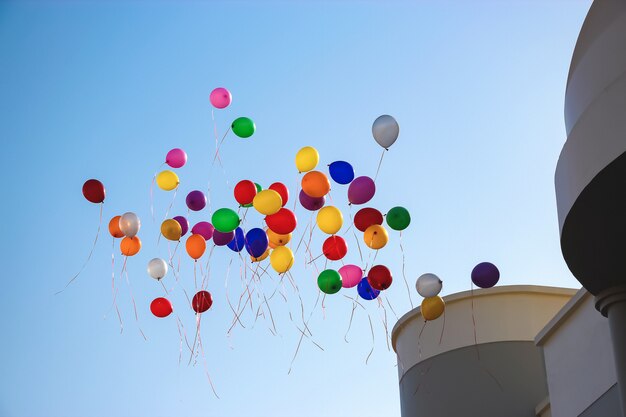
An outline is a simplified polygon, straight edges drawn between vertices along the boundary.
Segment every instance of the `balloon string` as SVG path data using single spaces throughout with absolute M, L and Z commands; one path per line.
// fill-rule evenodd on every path
M 103 208 L 104 202 L 100 203 L 100 207 L 99 222 L 96 235 L 91 249 L 87 258 L 83 265 L 77 274 L 70 279 L 67 283 L 64 288 L 54 294 L 57 295 L 65 290 L 72 282 L 78 278 L 78 277 L 83 271 L 89 262 L 92 256 L 96 246 L 98 239 L 101 227 L 102 222 Z
M 174 193 L 170 204 L 165 214 L 164 220 L 168 219 L 168 215 L 175 201 L 176 196 L 179 188 L 179 186 L 178 186 L 174 189 Z M 160 238 L 160 233 L 159 235 L 159 240 Z
M 216 246 L 214 245 L 213 245 L 210 250 L 205 269 L 206 269 L 206 274 L 203 278 L 201 289 L 206 289 L 207 287 L 210 276 L 211 265 L 210 263 L 214 250 Z
M 212 169 L 215 164 L 216 160 L 217 160 L 224 171 L 224 167 L 220 156 L 219 151 L 228 134 L 231 130 L 230 126 L 229 128 L 223 136 L 219 144 L 216 149 L 216 152 L 213 159 L 211 167 Z
M 480 355 L 479 348 L 477 343 L 477 339 L 476 324 L 474 310 L 474 294 L 473 281 L 471 284 L 471 310 L 473 326 L 473 333 L 476 350 L 477 356 L 477 358 L 480 362 Z
M 134 313 L 138 327 L 140 333 L 147 342 L 147 339 L 145 335 L 140 326 L 136 304 L 133 294 L 132 289 L 132 287 L 130 283 L 127 268 L 127 261 L 128 257 L 126 256 L 125 255 L 122 271 L 120 275 L 125 276 L 129 291 L 134 310 Z
M 386 150 L 387 149 L 384 149 L 381 155 L 381 157 L 379 161 L 376 173 L 374 180 L 374 182 L 375 182 L 379 173 L 382 163 Z
M 228 293 L 228 282 L 230 271 L 230 262 L 229 264 L 225 280 L 225 293 L 227 302 L 236 319 L 236 322 L 239 322 L 243 329 L 245 326 L 241 321 L 237 313 L 230 300 Z M 230 328 L 227 334 L 228 336 L 230 333 Z M 232 262 L 232 257 L 231 259 L 231 264 Z
M 201 336 L 199 333 L 199 323 L 198 325 L 198 341 L 204 366 L 206 375 L 213 393 L 217 399 L 220 399 L 216 391 L 211 378 L 208 370 L 208 366 L 205 353 L 204 352 Z
M 411 309 L 413 309 L 414 305 L 412 300 L 411 293 L 406 276 L 405 269 L 405 253 L 403 248 L 402 239 L 402 231 L 400 231 L 400 239 L 399 237 L 400 246 L 402 257 L 402 274 L 409 298 L 411 306 Z
M 443 316 L 443 321 L 442 328 L 439 341 L 439 346 L 441 346 L 445 329 L 446 322 L 446 318 L 445 309 L 444 307 Z
M 302 341 L 305 336 L 305 332 L 299 329 L 301 334 L 293 357 L 292 358 L 288 372 L 288 374 L 290 374 L 295 360 L 299 351 Z M 318 291 L 318 295 L 315 303 L 306 322 L 307 327 L 308 323 L 313 315 L 314 312 L 319 302 L 321 292 Z
M 399 318 L 394 309 L 391 303 L 388 298 L 388 297 L 384 296 L 386 297 L 384 297 L 386 301 L 392 312 L 396 318 L 396 321 L 400 319 Z
M 372 321 L 371 322 L 371 317 L 368 312 L 368 319 L 369 321 L 372 338 L 372 347 L 365 361 L 366 366 L 368 363 L 368 361 L 374 350 L 375 344 L 375 338 Z
M 350 331 L 353 320 L 355 309 L 356 311 L 357 306 L 356 302 L 350 298 L 352 301 L 352 309 L 349 321 L 348 327 L 345 334 L 344 335 L 344 341 L 347 343 L 349 343 L 347 338 L 349 331 Z
M 428 322 L 429 321 L 424 320 L 424 322 L 423 326 L 418 335 L 417 343 L 418 349 L 418 356 L 421 360 L 422 356 L 421 343 L 421 336 Z
M 115 258 L 114 254 L 115 248 L 115 239 L 113 236 L 112 243 L 111 263 L 112 281 L 112 307 L 115 307 L 120 325 L 120 334 L 123 333 L 123 324 L 120 312 L 116 301 L 117 293 L 118 292 L 115 287 Z
M 387 312 L 383 302 L 379 297 L 378 302 L 379 308 L 382 308 L 383 312 L 383 316 L 381 316 L 381 319 L 385 330 L 386 340 L 388 351 L 391 351 L 389 343 L 390 338 L 389 336 L 388 325 Z

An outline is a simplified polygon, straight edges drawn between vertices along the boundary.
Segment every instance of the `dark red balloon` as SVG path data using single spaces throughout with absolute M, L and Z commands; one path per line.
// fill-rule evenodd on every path
M 286 204 L 289 198 L 289 193 L 288 189 L 284 184 L 279 182 L 275 182 L 269 186 L 269 189 L 273 190 L 277 192 L 278 192 L 282 199 L 282 206 L 284 207 Z
M 347 253 L 348 249 L 346 241 L 342 237 L 334 235 L 326 239 L 323 244 L 323 252 L 326 257 L 330 260 L 339 260 L 343 258 Z
M 367 276 L 367 280 L 371 287 L 377 290 L 384 290 L 390 287 L 392 283 L 392 275 L 390 270 L 386 266 L 382 265 L 376 265 L 371 268 Z
M 151 313 L 157 317 L 162 318 L 166 317 L 172 313 L 173 309 L 170 301 L 162 297 L 160 297 L 153 300 L 150 306 Z
M 274 232 L 278 234 L 288 234 L 294 231 L 296 227 L 297 223 L 297 219 L 294 213 L 290 210 L 283 207 L 277 213 L 267 216 L 266 216 L 265 220 L 268 227 Z
M 203 290 L 198 292 L 194 295 L 192 301 L 192 306 L 193 310 L 197 313 L 202 313 L 208 310 L 212 305 L 213 301 L 212 296 L 208 291 Z
M 89 201 L 93 203 L 102 203 L 105 198 L 105 189 L 103 184 L 99 180 L 93 179 L 89 179 L 83 184 L 82 190 L 84 197 Z
M 369 208 L 361 208 L 356 214 L 354 218 L 354 224 L 359 231 L 364 232 L 369 226 L 374 225 L 382 225 L 384 220 L 381 212 L 376 209 L 367 207 Z
M 240 205 L 244 205 L 251 204 L 253 200 L 257 193 L 256 185 L 252 181 L 248 180 L 240 180 L 236 185 L 234 189 L 234 196 L 236 200 Z

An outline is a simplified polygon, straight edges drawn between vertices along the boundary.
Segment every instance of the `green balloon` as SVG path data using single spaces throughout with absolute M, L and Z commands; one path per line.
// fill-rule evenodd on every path
M 233 121 L 231 127 L 234 133 L 238 136 L 242 138 L 247 138 L 253 135 L 256 128 L 255 124 L 252 119 L 245 117 L 239 117 Z
M 214 212 L 212 216 L 212 223 L 215 229 L 223 233 L 227 233 L 233 231 L 238 227 L 240 223 L 240 219 L 237 213 L 231 209 L 227 208 L 221 208 Z
M 262 186 L 259 184 L 258 183 L 254 183 L 256 187 L 256 191 L 258 194 L 261 190 L 262 192 Z M 250 203 L 242 206 L 242 207 L 247 208 L 254 206 L 252 205 L 254 204 Z
M 399 231 L 406 229 L 409 225 L 411 220 L 408 210 L 403 207 L 398 206 L 391 209 L 389 211 L 386 215 L 386 221 L 390 228 Z
M 318 286 L 323 293 L 330 294 L 334 294 L 338 292 L 342 287 L 342 279 L 340 274 L 336 271 L 331 269 L 323 270 L 318 277 Z

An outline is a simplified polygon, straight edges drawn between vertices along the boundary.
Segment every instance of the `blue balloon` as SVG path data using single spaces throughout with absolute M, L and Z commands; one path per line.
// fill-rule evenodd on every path
M 264 254 L 267 249 L 269 244 L 269 240 L 267 234 L 263 229 L 257 228 L 253 228 L 247 232 L 245 240 L 245 246 L 247 251 L 252 257 L 257 258 Z
M 372 300 L 378 297 L 381 291 L 372 288 L 367 279 L 368 278 L 364 276 L 357 286 L 357 290 L 360 297 L 366 300 Z
M 335 161 L 329 165 L 329 172 L 332 179 L 339 184 L 345 185 L 350 183 L 355 177 L 354 169 L 348 162 L 344 161 Z
M 244 248 L 245 244 L 245 238 L 243 229 L 241 227 L 237 227 L 235 231 L 235 235 L 233 239 L 227 245 L 230 249 L 236 252 L 239 252 Z

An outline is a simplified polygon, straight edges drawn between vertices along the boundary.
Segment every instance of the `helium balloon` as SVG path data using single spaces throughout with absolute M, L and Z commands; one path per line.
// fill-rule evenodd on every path
M 390 287 L 392 283 L 392 275 L 390 270 L 386 266 L 382 265 L 374 265 L 370 270 L 367 276 L 367 280 L 371 287 L 376 290 L 384 290 Z
M 157 185 L 161 190 L 169 191 L 173 190 L 178 187 L 179 183 L 179 179 L 176 173 L 172 171 L 168 170 L 164 170 L 157 175 L 156 180 Z
M 263 229 L 259 228 L 254 228 L 249 230 L 246 234 L 245 239 L 245 246 L 247 251 L 252 257 L 257 258 L 263 255 L 266 251 L 268 247 L 269 241 L 268 237 L 266 233 Z
M 211 223 L 204 221 L 202 221 L 195 224 L 192 229 L 192 234 L 198 234 L 202 236 L 206 240 L 208 240 L 212 238 L 215 229 Z
M 382 225 L 384 219 L 382 214 L 377 209 L 367 207 L 359 210 L 354 217 L 354 225 L 359 231 L 364 232 L 369 226 L 374 225 Z
M 282 206 L 284 207 L 288 201 L 289 197 L 289 193 L 288 189 L 283 183 L 279 182 L 275 182 L 268 187 L 268 189 L 278 192 L 281 197 L 282 201 Z
M 231 242 L 234 239 L 235 235 L 234 231 L 226 232 L 224 233 L 217 230 L 214 230 L 212 238 L 215 245 L 220 246 L 224 246 Z
M 332 179 L 339 184 L 343 185 L 348 184 L 355 178 L 354 170 L 351 164 L 345 161 L 335 161 L 329 165 L 329 172 Z
M 184 150 L 178 148 L 174 148 L 167 153 L 166 158 L 166 164 L 173 168 L 180 168 L 186 164 L 187 160 L 187 155 Z
M 189 228 L 189 223 L 187 219 L 185 217 L 181 216 L 177 216 L 172 219 L 179 223 L 181 227 L 181 236 L 183 236 L 188 232 Z
M 155 279 L 159 280 L 163 278 L 167 274 L 168 270 L 168 266 L 165 260 L 158 258 L 154 258 L 150 260 L 147 266 L 147 271 L 150 276 Z
M 354 287 L 359 284 L 359 283 L 363 277 L 363 270 L 359 266 L 351 264 L 347 264 L 338 269 L 338 271 L 342 278 L 342 287 L 346 288 L 350 288 Z
M 253 263 L 262 261 L 267 258 L 270 254 L 270 249 L 268 246 L 268 249 L 259 257 L 255 257 L 251 256 L 251 260 Z
M 351 182 L 348 189 L 348 199 L 351 204 L 362 204 L 366 203 L 372 199 L 375 193 L 376 188 L 373 180 L 369 177 L 365 176 L 360 176 L 362 177 L 358 177 Z
M 119 226 L 119 219 L 122 217 L 118 215 L 119 216 L 114 216 L 110 221 L 108 226 L 109 232 L 114 238 L 119 238 L 124 237 L 124 233 L 121 230 Z
M 203 209 L 207 204 L 207 200 L 206 196 L 203 192 L 198 190 L 194 190 L 189 193 L 186 198 L 186 203 L 189 209 L 193 211 L 199 211 Z
M 388 234 L 386 230 L 383 226 L 379 225 L 370 225 L 364 233 L 364 240 L 367 246 L 373 249 L 377 250 L 383 248 L 388 242 L 389 238 Z
M 186 242 L 186 250 L 190 257 L 197 261 L 204 253 L 206 249 L 206 243 L 204 239 L 201 235 L 197 235 L 191 234 L 193 235 L 189 236 Z
M 399 231 L 406 229 L 409 225 L 411 220 L 410 215 L 407 209 L 403 207 L 398 207 L 391 208 L 386 216 L 386 221 L 390 228 Z
M 241 227 L 237 227 L 234 232 L 234 237 L 227 245 L 230 249 L 236 252 L 240 252 L 245 246 L 245 237 L 243 229 Z
M 286 246 L 279 246 L 274 249 L 270 254 L 270 261 L 271 265 L 276 272 L 280 273 L 284 273 L 288 271 L 292 266 L 294 262 L 294 256 L 292 251 Z
M 320 273 L 317 280 L 319 289 L 323 292 L 327 294 L 334 294 L 338 292 L 342 287 L 342 279 L 340 274 L 336 271 L 331 269 L 327 269 Z
M 318 226 L 323 232 L 331 235 L 337 233 L 341 228 L 343 224 L 343 217 L 341 211 L 337 208 L 333 206 L 325 206 L 318 212 L 316 221 Z
M 495 286 L 498 281 L 500 277 L 500 273 L 497 267 L 493 264 L 489 262 L 482 262 L 475 266 L 471 273 L 471 277 L 472 281 L 477 287 L 484 288 L 489 288 Z
M 283 207 L 277 213 L 267 216 L 265 219 L 267 226 L 275 233 L 283 235 L 287 235 L 294 231 L 297 225 L 297 220 L 295 215 L 292 211 L 288 209 Z
M 357 286 L 357 291 L 359 296 L 365 300 L 372 300 L 378 297 L 381 291 L 375 289 L 371 287 L 368 281 L 367 277 L 363 277 Z
M 221 208 L 214 212 L 211 222 L 216 230 L 220 232 L 225 233 L 233 231 L 239 226 L 240 222 L 239 216 L 236 212 L 231 209 L 227 208 Z
M 430 273 L 425 273 L 418 278 L 416 282 L 416 287 L 417 291 L 422 297 L 427 298 L 433 297 L 438 295 L 442 289 L 442 282 L 438 276 L 434 274 Z
M 425 298 L 421 304 L 420 310 L 423 318 L 427 321 L 435 320 L 442 315 L 445 309 L 445 303 L 442 298 L 438 296 L 433 297 Z
M 218 87 L 213 90 L 210 94 L 209 98 L 210 102 L 215 108 L 220 109 L 225 108 L 231 104 L 232 98 L 231 93 L 227 89 L 222 87 Z
M 282 199 L 279 193 L 274 190 L 268 190 L 262 190 L 261 192 L 257 193 L 253 200 L 253 205 L 256 210 L 262 214 L 268 216 L 277 213 L 281 209 L 282 205 Z
M 213 303 L 212 296 L 209 292 L 205 290 L 201 290 L 195 294 L 192 300 L 192 309 L 197 313 L 202 313 L 210 309 Z
M 167 239 L 171 241 L 179 241 L 182 235 L 182 228 L 179 222 L 173 219 L 167 219 L 162 222 L 161 229 L 161 234 Z
M 158 297 L 152 301 L 150 305 L 150 309 L 153 315 L 157 317 L 162 318 L 169 316 L 172 313 L 173 309 L 170 301 L 162 297 Z
M 387 149 L 397 140 L 399 133 L 399 126 L 396 120 L 392 116 L 386 115 L 380 115 L 374 122 L 372 126 L 372 133 L 377 143 L 384 148 Z
M 253 135 L 255 132 L 256 127 L 254 122 L 250 118 L 244 117 L 239 117 L 233 121 L 231 127 L 233 131 L 238 137 L 243 138 L 247 138 Z
M 302 206 L 306 209 L 310 211 L 316 211 L 323 207 L 325 203 L 325 197 L 315 198 L 308 196 L 302 189 L 299 194 L 299 200 Z
M 251 181 L 247 180 L 240 180 L 236 185 L 234 189 L 234 195 L 235 199 L 240 205 L 244 206 L 248 204 L 251 204 L 257 192 L 256 184 Z
M 255 187 L 256 187 L 256 191 L 255 195 L 262 191 L 263 189 L 261 185 L 257 183 L 254 183 Z M 252 202 L 248 203 L 250 204 L 245 204 L 241 206 L 247 208 L 253 206 Z
M 133 256 L 139 252 L 141 248 L 141 241 L 138 236 L 130 237 L 126 236 L 121 240 L 120 245 L 120 249 L 122 254 L 126 256 Z
M 300 173 L 310 171 L 316 167 L 319 161 L 319 153 L 315 148 L 308 146 L 302 148 L 298 151 L 296 155 L 295 160 L 296 167 Z
M 303 191 L 309 196 L 315 198 L 320 198 L 325 196 L 330 190 L 330 182 L 325 174 L 319 171 L 311 171 L 306 173 L 303 177 L 301 181 L 301 186 Z
M 324 241 L 323 246 L 323 254 L 330 260 L 336 261 L 342 259 L 347 253 L 348 249 L 346 241 L 340 236 L 333 235 L 329 237 Z
M 140 228 L 141 224 L 139 217 L 135 213 L 131 212 L 127 212 L 122 215 L 119 220 L 119 227 L 122 233 L 126 236 L 131 238 L 135 236 L 138 232 Z
M 96 203 L 101 203 L 104 201 L 106 192 L 103 184 L 99 180 L 93 179 L 89 179 L 84 183 L 82 188 L 82 192 L 84 196 L 89 202 Z
M 283 246 L 287 244 L 291 239 L 292 235 L 291 233 L 287 234 L 279 234 L 275 232 L 271 229 L 267 229 L 266 233 L 268 237 L 270 247 L 274 248 L 278 246 Z

